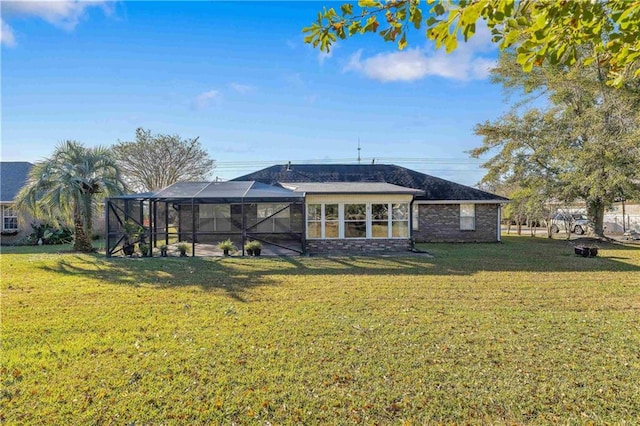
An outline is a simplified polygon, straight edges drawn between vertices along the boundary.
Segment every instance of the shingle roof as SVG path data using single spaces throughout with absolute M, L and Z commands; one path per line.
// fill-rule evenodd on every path
M 347 165 L 291 164 L 289 165 L 276 165 L 233 179 L 235 181 L 253 180 L 273 185 L 283 182 L 384 182 L 408 188 L 418 189 L 424 191 L 424 195 L 416 195 L 415 200 L 444 201 L 448 200 L 455 201 L 509 201 L 506 198 L 467 186 L 395 165 L 376 164 L 372 165 L 351 164 Z
M 17 194 L 27 181 L 28 174 L 33 164 L 26 162 L 0 162 L 0 202 L 12 202 L 15 198 Z
M 283 187 L 297 191 L 304 192 L 308 194 L 403 194 L 418 195 L 423 194 L 423 191 L 383 182 L 297 182 L 279 182 Z

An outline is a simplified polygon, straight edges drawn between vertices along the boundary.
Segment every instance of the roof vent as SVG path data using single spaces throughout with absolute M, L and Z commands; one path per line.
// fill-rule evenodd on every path
M 291 161 L 289 161 L 287 165 L 286 171 L 291 171 Z

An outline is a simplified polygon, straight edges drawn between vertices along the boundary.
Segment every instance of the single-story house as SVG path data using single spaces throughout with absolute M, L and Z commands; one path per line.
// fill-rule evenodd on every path
M 0 201 L 1 227 L 1 244 L 10 244 L 15 242 L 29 234 L 32 231 L 28 225 L 31 223 L 31 218 L 19 213 L 15 207 L 15 198 L 20 190 L 26 182 L 30 171 L 33 164 L 26 162 L 0 162 Z
M 285 183 L 331 183 L 344 182 L 347 188 L 351 183 L 385 183 L 415 190 L 412 197 L 404 197 L 401 201 L 411 206 L 411 222 L 410 237 L 416 242 L 485 242 L 500 241 L 500 206 L 510 201 L 506 198 L 467 186 L 395 165 L 375 164 L 324 165 L 312 164 L 304 164 L 296 165 L 288 164 L 272 166 L 250 174 L 239 177 L 233 180 L 252 180 L 273 185 Z M 362 201 L 369 206 L 381 197 L 382 193 L 372 197 L 370 193 Z M 351 199 L 347 191 L 347 199 Z
M 414 242 L 500 242 L 500 208 L 509 199 L 395 165 L 327 165 L 290 163 L 285 165 L 277 165 L 225 182 L 179 182 L 153 194 L 136 194 L 108 199 L 106 204 L 107 254 L 119 253 L 125 239 L 125 222 L 132 221 L 145 229 L 145 240 L 156 246 L 177 240 L 192 243 L 194 256 L 196 243 L 212 244 L 229 238 L 242 248 L 247 240 L 258 240 L 264 244 L 299 253 L 386 251 L 410 250 Z

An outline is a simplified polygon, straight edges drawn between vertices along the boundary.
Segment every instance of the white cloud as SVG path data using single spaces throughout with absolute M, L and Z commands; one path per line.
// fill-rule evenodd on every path
M 460 43 L 455 51 L 449 54 L 442 49 L 435 51 L 421 47 L 389 53 L 383 53 L 362 59 L 363 50 L 359 50 L 352 55 L 343 70 L 344 72 L 353 71 L 361 73 L 369 78 L 383 82 L 398 81 L 414 81 L 430 76 L 435 76 L 460 81 L 480 80 L 488 77 L 490 69 L 495 65 L 495 59 L 481 56 L 481 54 L 494 49 L 490 42 L 488 31 L 482 31 L 466 43 Z
M 193 108 L 197 110 L 201 110 L 205 109 L 210 106 L 213 101 L 218 103 L 222 101 L 222 96 L 220 92 L 216 90 L 209 90 L 211 91 L 204 92 L 200 94 L 194 99 L 192 104 Z
M 229 85 L 233 90 L 241 94 L 245 94 L 249 93 L 254 90 L 253 86 L 232 82 Z
M 81 20 L 85 17 L 87 9 L 94 7 L 98 7 L 102 9 L 104 13 L 108 15 L 112 13 L 113 0 L 93 0 L 89 1 L 71 0 L 47 0 L 43 1 L 17 1 L 1 2 L 1 8 L 3 17 L 8 21 L 15 17 L 34 17 L 39 18 L 57 27 L 69 32 L 74 30 Z M 15 46 L 16 42 L 12 29 L 7 22 L 3 19 L 2 24 L 2 44 L 8 46 Z
M 0 44 L 4 46 L 10 47 L 14 47 L 16 45 L 15 38 L 12 28 L 7 24 L 6 24 L 4 20 L 0 19 L 1 28 L 0 37 Z

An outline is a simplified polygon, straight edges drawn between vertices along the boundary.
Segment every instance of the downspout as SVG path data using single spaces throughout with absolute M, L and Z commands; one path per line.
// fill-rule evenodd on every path
M 497 242 L 501 242 L 501 209 L 502 205 L 500 204 L 498 204 L 497 221 Z
M 413 206 L 415 201 L 415 197 L 412 197 L 412 199 L 409 206 L 409 220 L 410 218 L 409 225 L 409 234 L 411 250 L 415 250 L 415 242 L 413 236 L 413 223 L 414 219 L 413 210 Z
M 302 230 L 301 237 L 302 253 L 306 255 L 307 254 L 306 239 L 307 223 L 306 200 L 306 192 L 305 194 L 305 198 L 303 198 L 302 205 Z

